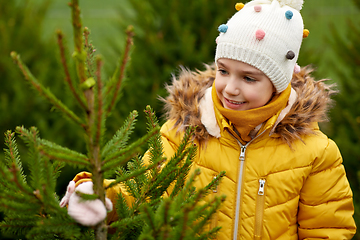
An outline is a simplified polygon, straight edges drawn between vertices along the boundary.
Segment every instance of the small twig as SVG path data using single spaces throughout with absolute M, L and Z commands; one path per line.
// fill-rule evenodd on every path
M 83 127 L 83 123 L 81 119 L 65 105 L 58 99 L 53 95 L 51 91 L 47 89 L 38 82 L 36 78 L 32 75 L 30 71 L 22 62 L 19 56 L 16 52 L 11 52 L 11 56 L 20 69 L 23 74 L 25 78 L 34 88 L 34 89 L 38 91 L 40 95 L 44 96 L 51 103 L 58 109 L 71 119 Z
M 72 2 L 68 4 L 72 9 L 72 21 L 74 33 L 74 35 L 75 51 L 73 56 L 77 61 L 77 71 L 79 76 L 80 82 L 81 83 L 85 82 L 86 78 L 85 70 L 86 52 L 84 51 L 83 44 L 82 26 L 80 15 L 80 10 L 78 2 L 78 0 L 72 0 Z
M 18 170 L 15 164 L 16 163 L 12 163 L 12 165 L 10 169 L 9 170 L 13 175 L 13 179 L 12 179 L 18 187 L 22 192 L 26 192 L 27 194 L 32 195 L 30 192 L 23 188 L 23 187 L 19 182 L 17 178 L 17 174 Z
M 76 99 L 79 103 L 84 110 L 85 108 L 85 111 L 88 111 L 87 107 L 85 103 L 80 97 L 78 93 L 76 91 L 72 83 L 72 82 L 69 71 L 66 61 L 65 52 L 65 48 L 63 42 L 63 35 L 61 31 L 58 31 L 57 33 L 58 43 L 60 50 L 61 61 L 64 69 L 65 75 L 65 79 L 69 86 L 71 91 Z
M 126 44 L 124 53 L 121 66 L 120 67 L 120 72 L 119 76 L 114 93 L 114 95 L 109 106 L 107 110 L 107 114 L 109 114 L 113 108 L 115 104 L 119 91 L 121 87 L 122 81 L 124 77 L 125 73 L 126 66 L 129 60 L 129 55 L 131 47 L 133 43 L 133 35 L 134 37 L 133 27 L 131 26 L 129 26 L 126 32 L 127 36 Z M 109 90 L 108 88 L 108 94 L 109 92 L 110 88 Z
M 95 139 L 94 143 L 97 144 L 100 142 L 102 125 L 103 109 L 103 102 L 102 89 L 103 87 L 101 77 L 101 73 L 102 61 L 100 57 L 99 56 L 96 60 L 96 64 L 97 68 L 96 72 L 97 84 L 97 97 L 98 103 L 97 116 L 97 125 Z
M 84 47 L 85 47 L 87 53 L 87 57 L 86 62 L 88 67 L 87 68 L 88 73 L 88 77 L 93 77 L 92 66 L 92 56 L 95 52 L 96 50 L 90 42 L 89 44 L 89 38 L 90 32 L 88 28 L 86 27 L 84 27 L 84 37 L 85 43 Z

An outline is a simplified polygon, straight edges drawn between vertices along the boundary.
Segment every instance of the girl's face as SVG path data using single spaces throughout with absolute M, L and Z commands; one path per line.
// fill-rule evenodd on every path
M 224 108 L 239 111 L 248 110 L 264 106 L 269 102 L 276 91 L 271 81 L 263 72 L 248 64 L 240 61 L 230 59 L 222 58 L 217 60 L 217 68 L 215 86 L 218 96 Z

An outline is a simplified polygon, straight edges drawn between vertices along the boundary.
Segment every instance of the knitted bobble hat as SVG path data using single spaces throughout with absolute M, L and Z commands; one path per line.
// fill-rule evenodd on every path
M 302 17 L 300 13 L 303 4 L 303 0 L 254 0 L 244 5 L 240 4 L 235 5 L 238 12 L 234 14 L 226 24 L 222 24 L 219 28 L 220 34 L 216 41 L 217 42 L 215 62 L 220 58 L 226 58 L 241 61 L 251 65 L 262 71 L 272 82 L 278 93 L 284 91 L 290 83 L 298 57 L 302 40 L 305 34 Z

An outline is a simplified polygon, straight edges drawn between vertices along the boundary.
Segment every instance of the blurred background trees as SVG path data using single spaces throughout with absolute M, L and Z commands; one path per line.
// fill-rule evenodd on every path
M 142 113 L 146 105 L 151 105 L 160 117 L 162 114 L 162 104 L 156 97 L 166 95 L 163 85 L 171 80 L 171 74 L 176 74 L 180 65 L 193 69 L 203 69 L 203 63 L 210 63 L 214 60 L 215 40 L 218 33 L 216 28 L 235 13 L 235 0 L 224 1 L 220 0 L 209 1 L 201 0 L 164 0 L 150 1 L 128 0 L 109 0 L 105 1 L 87 0 L 80 3 L 82 7 L 83 23 L 92 33 L 93 44 L 99 53 L 103 55 L 105 60 L 105 72 L 108 77 L 115 67 L 117 56 L 121 56 L 125 29 L 130 23 L 135 29 L 135 45 L 122 98 L 117 106 L 118 110 L 108 120 L 108 132 L 112 133 L 117 129 L 132 109 Z M 55 93 L 64 91 L 65 86 L 59 78 L 64 78 L 62 67 L 58 60 L 59 51 L 56 44 L 56 29 L 62 29 L 68 41 L 72 39 L 70 16 L 70 8 L 66 5 L 67 1 L 41 0 L 0 0 L 0 133 L 24 124 L 26 128 L 37 126 L 43 138 L 79 151 L 84 151 L 85 146 L 76 141 L 80 133 L 70 124 L 65 121 L 53 121 L 60 116 L 46 103 L 26 86 L 22 76 L 10 57 L 10 52 L 14 50 L 20 54 L 23 60 L 42 83 Z M 306 29 L 310 29 L 310 36 L 304 40 L 299 60 L 301 66 L 312 64 L 316 70 L 315 74 L 318 79 L 329 78 L 338 85 L 340 92 L 335 98 L 336 104 L 330 113 L 331 122 L 321 125 L 322 130 L 336 141 L 342 153 L 346 170 L 355 196 L 354 200 L 356 209 L 355 220 L 360 224 L 360 94 L 360 43 L 360 0 L 318 0 L 305 2 L 302 12 Z M 59 192 L 64 191 L 68 182 L 78 170 L 67 168 L 62 173 L 64 181 L 58 186 Z M 134 137 L 138 138 L 146 133 L 145 117 L 140 114 Z M 75 102 L 70 94 L 62 101 L 69 105 Z M 4 148 L 3 137 L 0 137 L 0 148 Z M 21 153 L 21 142 L 19 146 Z

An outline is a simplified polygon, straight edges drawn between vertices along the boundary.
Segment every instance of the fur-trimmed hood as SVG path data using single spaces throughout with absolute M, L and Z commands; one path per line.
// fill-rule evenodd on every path
M 216 73 L 215 64 L 211 65 L 205 65 L 205 71 L 191 71 L 182 67 L 179 76 L 173 76 L 172 84 L 166 86 L 169 96 L 161 100 L 165 102 L 166 119 L 175 121 L 175 125 L 180 131 L 185 129 L 190 126 L 197 126 L 195 136 L 200 141 L 208 139 L 209 135 L 219 137 L 218 135 L 216 119 L 210 116 L 202 117 L 202 113 L 205 107 L 209 109 L 209 105 L 212 106 L 212 101 L 211 96 L 205 96 L 208 89 L 212 86 Z M 290 144 L 296 139 L 300 139 L 302 135 L 314 134 L 313 122 L 322 122 L 327 120 L 327 111 L 332 102 L 330 96 L 336 92 L 330 88 L 334 85 L 329 85 L 325 84 L 325 80 L 315 81 L 311 75 L 312 69 L 304 66 L 298 74 L 294 74 L 291 83 L 293 90 L 289 102 L 289 107 L 282 112 L 282 120 L 277 122 L 272 132 L 279 135 L 282 140 Z

